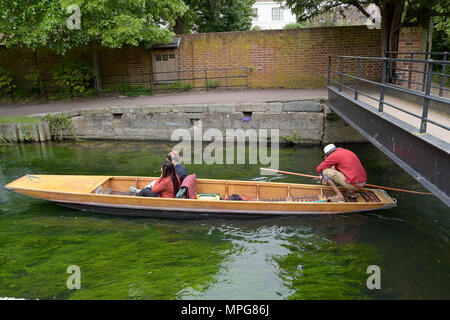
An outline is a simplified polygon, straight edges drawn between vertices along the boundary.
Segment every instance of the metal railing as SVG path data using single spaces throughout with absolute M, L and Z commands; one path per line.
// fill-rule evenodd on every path
M 432 101 L 437 101 L 445 104 L 450 105 L 450 100 L 445 98 L 431 95 L 433 68 L 431 67 L 435 64 L 442 65 L 449 65 L 450 61 L 445 61 L 441 60 L 437 61 L 433 60 L 409 59 L 370 57 L 348 56 L 329 56 L 328 77 L 328 87 L 332 82 L 337 84 L 339 93 L 344 88 L 348 89 L 354 92 L 354 100 L 359 100 L 359 94 L 378 102 L 378 111 L 382 113 L 385 105 L 389 106 L 421 120 L 420 128 L 420 133 L 426 133 L 427 127 L 427 123 L 431 123 L 449 131 L 450 127 L 428 118 L 430 103 Z M 415 63 L 422 63 L 427 65 L 425 90 L 423 92 L 388 83 L 388 66 L 390 62 Z M 424 99 L 422 111 L 422 115 L 420 116 L 386 101 L 385 98 L 385 89 L 388 88 L 397 91 L 410 94 Z M 363 78 L 361 76 L 361 61 L 373 61 L 381 63 L 381 82 Z M 379 88 L 379 98 L 375 97 L 360 90 L 360 82 Z M 332 70 L 332 58 L 337 58 L 339 61 L 339 71 Z M 344 77 L 354 80 L 354 88 L 348 85 L 344 84 Z M 344 73 L 344 64 L 346 69 L 355 69 L 355 75 Z M 338 75 L 338 81 L 334 80 L 332 75 Z
M 436 64 L 438 63 L 433 64 L 434 71 L 439 71 L 440 67 L 440 72 L 431 72 L 432 76 L 439 76 L 439 86 L 435 86 L 431 85 L 431 88 L 435 88 L 439 90 L 439 96 L 443 97 L 445 91 L 450 92 L 450 88 L 446 87 L 448 78 L 450 81 L 450 70 L 445 62 L 449 61 L 450 52 L 386 52 L 386 58 L 397 58 L 402 57 L 413 61 L 415 58 L 420 57 L 426 60 L 429 60 L 435 57 L 435 60 L 441 61 L 444 63 Z M 422 77 L 423 81 L 421 83 L 412 80 L 414 73 L 417 73 L 427 75 L 428 64 L 420 71 L 417 65 L 414 69 L 414 62 L 409 62 L 407 68 L 396 67 L 395 63 L 388 63 L 388 74 L 392 73 L 389 71 L 405 71 L 408 75 L 407 80 L 393 76 L 390 80 L 396 80 L 402 82 L 406 82 L 409 89 L 415 84 L 421 86 L 423 91 L 425 91 L 426 81 L 426 76 Z
M 193 69 L 164 72 L 130 73 L 126 73 L 106 74 L 101 76 L 101 90 L 97 79 L 94 75 L 86 86 L 96 96 L 117 93 L 125 94 L 131 91 L 140 89 L 147 92 L 174 90 L 187 90 L 193 88 L 210 90 L 208 89 L 219 88 L 240 87 L 248 89 L 248 81 L 249 67 L 242 67 L 240 68 Z M 70 83 L 66 86 L 58 85 L 58 81 L 54 79 L 41 79 L 37 82 L 22 79 L 13 81 L 8 95 L 15 105 L 18 95 L 19 90 L 29 93 L 26 96 L 20 95 L 20 97 L 29 98 L 34 97 L 40 100 L 44 98 L 47 102 L 53 97 L 57 97 L 63 92 L 71 99 L 76 98 L 75 86 Z

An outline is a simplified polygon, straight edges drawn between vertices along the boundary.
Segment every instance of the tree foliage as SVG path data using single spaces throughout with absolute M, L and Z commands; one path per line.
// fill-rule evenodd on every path
M 433 37 L 433 51 L 438 52 L 445 52 L 443 51 L 450 52 L 450 15 L 441 15 L 443 16 L 438 16 L 434 18 L 435 23 Z M 450 4 L 450 0 L 449 0 L 446 6 L 441 5 L 437 7 L 437 11 L 444 13 L 445 9 L 449 10 Z
M 184 14 L 178 17 L 175 29 L 176 33 L 203 32 L 245 31 L 251 29 L 252 19 L 255 16 L 252 7 L 256 0 L 184 0 L 189 8 Z
M 438 17 L 438 16 L 449 17 L 450 0 L 286 0 L 287 5 L 297 17 L 298 22 L 302 22 L 337 8 L 355 7 L 368 18 L 372 19 L 371 15 L 364 9 L 369 5 L 374 4 L 380 8 L 381 18 L 382 48 L 382 56 L 387 51 L 397 51 L 399 33 L 400 27 L 414 21 L 419 24 L 426 25 L 431 16 Z
M 59 53 L 63 53 L 70 48 L 88 44 L 95 40 L 105 47 L 119 48 L 126 44 L 135 45 L 142 45 L 149 47 L 158 42 L 169 42 L 174 34 L 167 27 L 175 23 L 175 18 L 185 12 L 187 8 L 182 0 L 44 0 L 35 1 L 21 0 L 9 0 L 0 2 L 0 31 L 3 35 L 3 41 L 7 47 L 23 46 L 35 49 L 39 47 L 45 47 L 53 49 Z M 67 8 L 73 5 L 79 6 L 81 28 L 69 29 L 67 21 L 71 14 L 67 12 Z

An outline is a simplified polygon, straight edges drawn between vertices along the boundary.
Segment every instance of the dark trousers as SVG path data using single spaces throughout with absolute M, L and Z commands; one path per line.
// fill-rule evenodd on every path
M 149 187 L 145 187 L 147 188 L 144 188 L 136 194 L 136 196 L 151 197 L 158 197 L 159 195 L 159 193 L 153 193 Z

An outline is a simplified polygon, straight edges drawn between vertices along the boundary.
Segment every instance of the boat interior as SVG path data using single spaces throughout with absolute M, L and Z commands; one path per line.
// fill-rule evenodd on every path
M 308 185 L 281 183 L 274 183 L 250 181 L 217 180 L 201 179 L 197 179 L 197 194 L 217 194 L 222 198 L 227 198 L 234 194 L 245 195 L 250 201 L 274 201 L 315 202 L 328 202 L 329 198 L 335 195 L 332 189 L 328 186 L 314 185 Z M 130 186 L 140 189 L 146 187 L 149 183 L 158 178 L 142 177 L 111 177 L 95 188 L 91 193 L 102 194 L 130 196 Z M 368 189 L 362 189 L 356 193 L 356 197 L 351 197 L 347 196 L 344 189 L 342 189 L 346 202 L 381 202 L 379 195 Z

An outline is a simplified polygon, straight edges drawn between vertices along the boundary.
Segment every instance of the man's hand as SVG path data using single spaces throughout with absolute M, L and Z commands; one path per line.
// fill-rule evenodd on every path
M 320 176 L 321 183 L 324 185 L 327 185 L 327 182 L 326 178 L 325 178 L 322 176 Z

